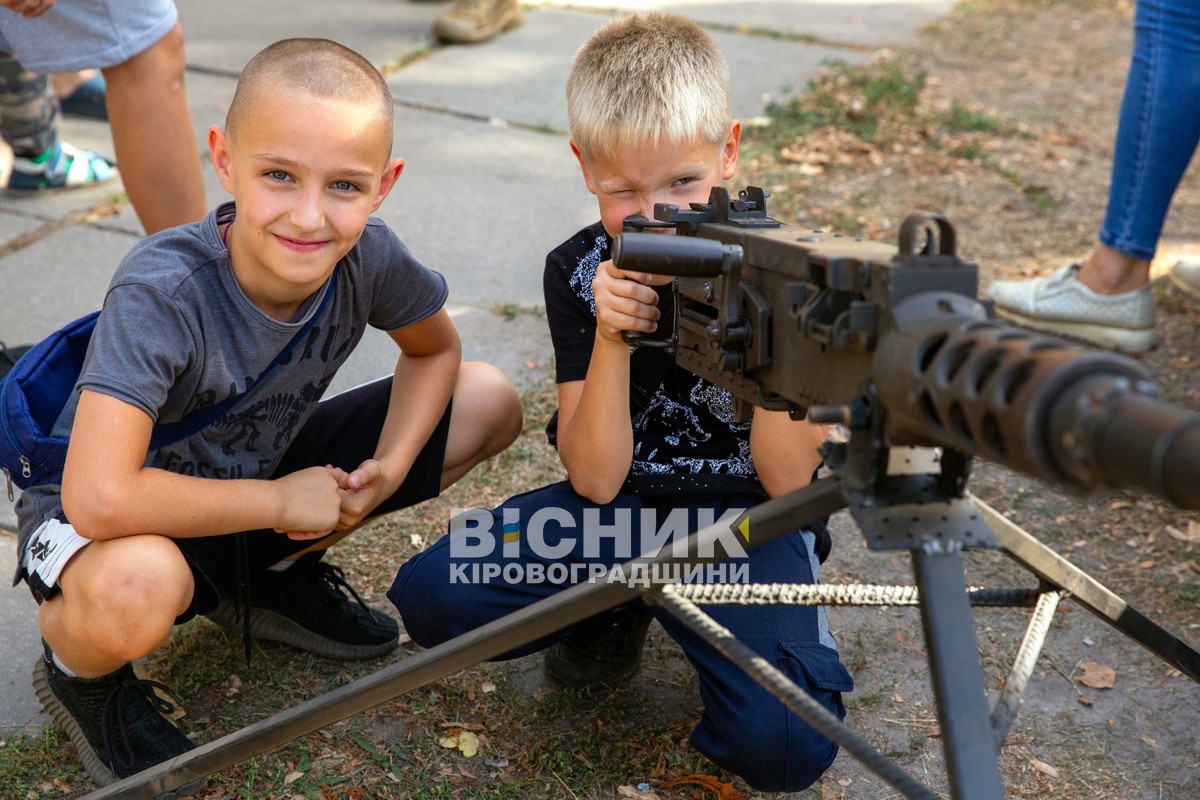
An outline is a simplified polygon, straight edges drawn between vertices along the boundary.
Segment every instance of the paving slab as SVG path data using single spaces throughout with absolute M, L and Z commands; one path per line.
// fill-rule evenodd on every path
M 11 212 L 0 210 L 0 247 L 9 246 L 17 237 L 25 236 L 43 226 L 46 221 L 15 210 Z M 0 320 L 2 320 L 4 315 L 3 311 L 8 301 L 5 295 L 8 284 L 4 284 L 5 289 L 0 289 Z M 3 340 L 3 323 L 0 322 L 0 340 Z
M 342 0 L 335 2 L 297 4 L 294 0 L 256 0 L 250 4 L 242 0 L 178 0 L 177 4 L 185 39 L 189 67 L 221 71 L 237 76 L 251 56 L 270 43 L 285 38 L 303 36 L 333 39 L 357 51 L 377 66 L 382 67 L 432 44 L 432 21 L 447 8 L 442 4 L 386 0 Z
M 31 673 L 33 664 L 41 652 L 41 641 L 37 625 L 37 605 L 24 583 L 16 587 L 9 586 L 16 567 L 16 553 L 15 536 L 0 532 L 0 626 L 4 631 L 3 657 L 0 657 L 0 735 L 40 732 L 41 728 L 50 719 L 42 712 L 31 686 Z
M 452 303 L 462 305 L 532 304 L 542 302 L 541 278 L 546 252 L 598 217 L 595 201 L 587 190 L 565 136 L 482 124 L 448 115 L 399 109 L 396 115 L 395 154 L 406 158 L 405 172 L 376 215 L 388 222 L 421 262 L 445 274 L 450 285 Z
M 116 267 L 138 238 L 126 233 L 101 229 L 88 225 L 76 225 L 62 228 L 34 243 L 0 259 L 0 283 L 4 287 L 3 315 L 0 319 L 0 337 L 10 341 L 34 342 L 40 340 L 68 322 L 99 308 Z
M 548 6 L 591 10 L 602 13 L 660 10 L 687 15 L 706 25 L 726 27 L 742 31 L 780 34 L 828 42 L 872 47 L 907 42 L 921 26 L 948 13 L 957 0 L 545 0 Z
M 547 8 L 530 11 L 523 25 L 482 47 L 443 48 L 391 75 L 388 80 L 397 102 L 426 105 L 465 115 L 481 115 L 517 124 L 563 132 L 568 129 L 565 102 L 565 83 L 573 56 L 587 37 L 610 18 L 605 15 L 572 9 Z M 719 30 L 712 33 L 725 54 L 730 67 L 732 109 L 736 118 L 762 116 L 767 102 L 803 88 L 821 65 L 834 58 L 857 64 L 867 57 L 861 51 L 769 36 L 749 36 Z
M 552 348 L 545 316 L 538 308 L 522 308 L 484 309 L 448 304 L 447 309 L 462 339 L 464 361 L 484 361 L 497 367 L 511 379 L 519 391 L 525 392 L 541 387 L 552 374 Z M 370 328 L 331 383 L 328 396 L 392 373 L 398 353 L 396 345 L 384 332 Z M 0 510 L 0 528 L 5 517 Z

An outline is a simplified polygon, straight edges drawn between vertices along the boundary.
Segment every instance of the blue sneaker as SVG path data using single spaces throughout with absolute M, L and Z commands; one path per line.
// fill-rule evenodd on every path
M 59 143 L 40 156 L 33 158 L 14 156 L 12 170 L 7 188 L 11 192 L 23 194 L 95 186 L 111 180 L 117 176 L 117 170 L 111 161 L 91 151 L 81 150 L 67 143 Z

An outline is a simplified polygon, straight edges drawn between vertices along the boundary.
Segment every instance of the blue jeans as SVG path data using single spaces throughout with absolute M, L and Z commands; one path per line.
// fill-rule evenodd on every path
M 499 576 L 487 582 L 452 579 L 456 566 L 526 567 L 532 565 L 549 576 L 551 564 L 564 573 L 571 564 L 618 564 L 629 558 L 611 532 L 623 528 L 634 544 L 633 555 L 640 555 L 642 508 L 652 508 L 653 499 L 623 494 L 601 508 L 581 497 L 565 481 L 514 497 L 491 511 L 491 530 L 509 541 L 487 553 L 468 557 L 453 553 L 449 534 L 402 565 L 388 596 L 401 613 L 407 633 L 421 646 L 432 647 L 558 592 L 565 584 L 533 579 Z M 656 618 L 681 647 L 697 673 L 704 712 L 690 739 L 693 746 L 723 768 L 736 773 L 757 789 L 768 791 L 799 791 L 816 781 L 835 758 L 838 749 L 668 613 L 655 608 Z M 839 717 L 845 716 L 840 693 L 854 688 L 851 677 L 839 660 L 821 608 L 783 605 L 757 606 L 717 605 L 704 610 Z M 818 565 L 813 549 L 814 533 L 802 529 L 748 551 L 748 580 L 757 583 L 815 583 Z M 708 509 L 719 520 L 729 510 L 754 505 L 756 498 L 734 497 L 677 502 L 671 497 L 671 509 L 687 509 L 689 532 L 700 520 L 699 509 Z M 563 509 L 567 514 L 542 526 L 540 539 L 525 525 L 541 509 Z M 504 655 L 513 658 L 546 647 L 568 634 L 566 630 Z M 590 514 L 611 533 L 603 538 L 580 534 Z M 653 523 L 661 531 L 666 507 Z M 629 526 L 614 525 L 627 513 Z
M 1200 4 L 1193 0 L 1137 0 L 1134 47 L 1118 124 L 1106 217 L 1098 235 L 1101 243 L 1127 256 L 1144 260 L 1152 260 L 1171 200 L 1200 140 Z

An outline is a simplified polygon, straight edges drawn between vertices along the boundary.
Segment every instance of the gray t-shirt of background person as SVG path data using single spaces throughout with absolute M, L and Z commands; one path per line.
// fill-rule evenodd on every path
M 109 395 L 140 408 L 159 424 L 177 421 L 199 407 L 210 406 L 247 389 L 316 311 L 326 287 L 308 299 L 291 322 L 278 322 L 253 305 L 237 283 L 217 224 L 233 217 L 232 202 L 211 211 L 204 221 L 168 230 L 144 239 L 125 257 L 111 282 L 76 391 L 55 426 L 55 435 L 68 435 L 82 388 Z M 230 413 L 184 441 L 148 453 L 145 465 L 182 474 L 211 478 L 268 477 L 368 325 L 390 331 L 424 320 L 442 308 L 448 292 L 444 277 L 420 264 L 382 220 L 371 218 L 357 244 L 339 263 L 332 279 L 333 296 L 303 340 Z M 46 519 L 62 515 L 58 485 L 27 489 L 16 506 L 22 542 Z

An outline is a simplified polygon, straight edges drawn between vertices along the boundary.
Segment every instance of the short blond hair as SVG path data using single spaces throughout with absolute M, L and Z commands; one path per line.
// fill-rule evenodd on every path
M 571 136 L 584 157 L 597 154 L 610 156 L 649 144 L 692 141 L 698 137 L 716 145 L 726 139 L 731 121 L 728 68 L 722 52 L 712 36 L 691 19 L 675 14 L 657 12 L 627 16 L 609 23 L 593 33 L 574 56 L 567 83 L 567 109 Z
M 393 105 L 390 91 L 380 72 L 358 52 L 331 40 L 316 38 L 292 38 L 274 42 L 252 57 L 240 75 L 232 102 L 227 113 L 225 130 L 228 137 L 234 139 L 239 125 L 263 93 L 297 91 L 346 102 L 374 105 L 390 146 L 393 128 Z

